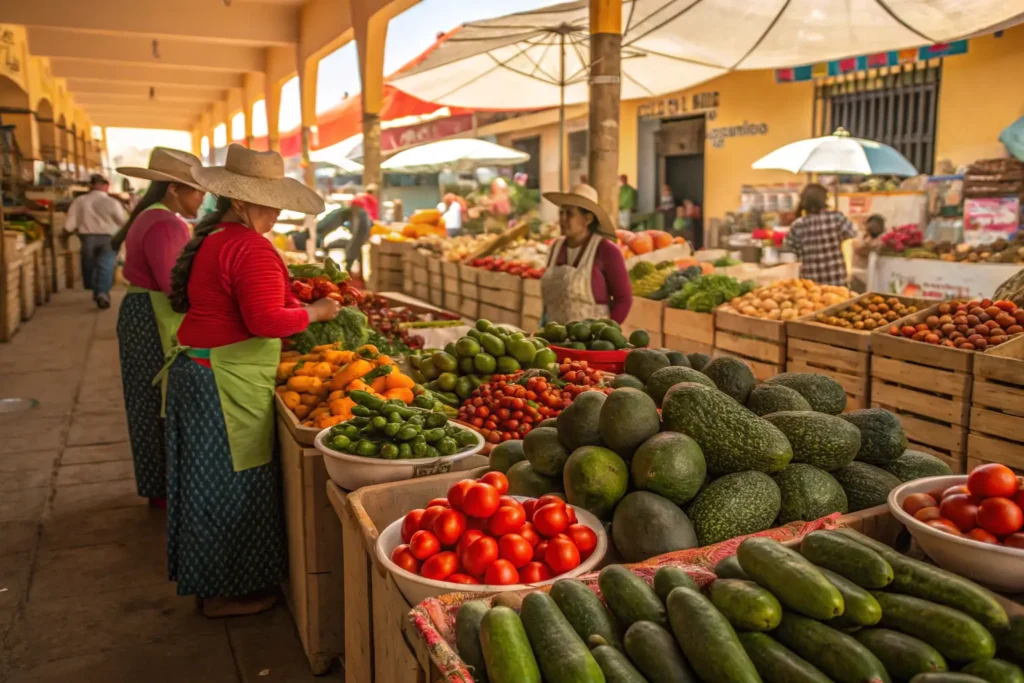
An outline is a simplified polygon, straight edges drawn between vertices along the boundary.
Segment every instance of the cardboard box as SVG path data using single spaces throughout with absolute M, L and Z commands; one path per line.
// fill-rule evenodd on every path
M 535 318 L 539 319 L 543 314 L 544 307 L 542 298 L 530 296 L 524 296 L 522 300 L 522 316 L 527 317 Z
M 632 301 L 632 307 L 622 326 L 624 328 L 628 327 L 632 329 L 643 329 L 653 336 L 654 334 L 661 335 L 663 331 L 663 312 L 665 308 L 665 302 L 652 300 L 639 297 L 634 297 Z
M 538 279 L 523 279 L 523 292 L 524 296 L 528 296 L 540 298 L 542 297 L 542 292 L 541 281 Z

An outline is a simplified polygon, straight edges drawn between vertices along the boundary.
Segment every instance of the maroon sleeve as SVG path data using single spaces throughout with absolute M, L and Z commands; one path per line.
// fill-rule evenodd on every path
M 307 312 L 303 308 L 289 307 L 289 283 L 287 270 L 272 244 L 264 238 L 258 237 L 243 242 L 231 271 L 232 286 L 242 317 L 249 332 L 255 336 L 271 338 L 284 338 L 305 330 L 310 322 Z
M 160 290 L 169 295 L 170 291 L 171 270 L 175 264 L 178 257 L 190 238 L 188 228 L 178 217 L 169 218 L 152 225 L 146 233 L 143 242 L 143 248 L 154 279 Z
M 608 239 L 603 239 L 598 249 L 607 286 L 610 302 L 610 318 L 621 324 L 625 320 L 632 306 L 632 287 L 628 274 L 623 256 L 615 243 Z

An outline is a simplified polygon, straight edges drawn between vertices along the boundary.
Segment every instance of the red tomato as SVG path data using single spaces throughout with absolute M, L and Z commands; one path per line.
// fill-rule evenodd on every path
M 525 522 L 525 512 L 520 508 L 508 506 L 501 506 L 490 518 L 488 522 L 488 530 L 493 536 L 500 537 L 512 533 L 520 529 Z
M 549 504 L 556 503 L 564 506 L 566 501 L 562 498 L 554 494 L 547 494 L 536 499 L 536 510 Z
M 533 584 L 553 578 L 552 570 L 541 562 L 535 561 L 531 561 L 519 570 L 520 582 L 528 584 Z
M 970 495 L 970 491 L 966 485 L 959 485 L 957 486 L 949 487 L 944 490 L 939 498 L 935 500 L 940 501 L 951 495 L 961 494 Z
M 927 525 L 942 531 L 958 536 L 963 536 L 961 532 L 953 522 L 947 519 L 941 517 L 927 522 L 926 523 Z
M 912 515 L 920 521 L 925 522 L 933 520 L 941 517 L 941 513 L 939 507 L 935 506 L 922 508 Z
M 460 584 L 479 584 L 479 581 L 473 577 L 467 574 L 457 572 L 452 574 L 446 579 L 448 582 Z
M 537 503 L 536 499 L 529 499 L 523 502 L 524 512 L 525 512 L 527 521 L 531 522 Z
M 530 542 L 531 546 L 535 546 L 540 542 L 541 538 L 531 522 L 526 522 L 516 533 L 518 534 Z
M 499 500 L 499 507 L 507 506 L 516 507 L 522 509 L 525 516 L 525 507 L 522 502 L 519 501 L 513 497 L 508 495 L 502 495 Z
M 970 495 L 957 493 L 944 498 L 940 506 L 941 516 L 951 521 L 962 531 L 968 531 L 977 525 L 979 508 Z
M 981 542 L 993 544 L 998 544 L 999 542 L 998 538 L 989 532 L 979 527 L 969 531 L 965 536 L 968 538 Z
M 1019 531 L 1024 524 L 1024 513 L 1014 502 L 1006 498 L 989 498 L 983 501 L 977 512 L 977 523 L 985 529 L 999 536 L 1011 534 Z
M 1024 532 L 1017 532 L 1004 537 L 1003 542 L 1006 546 L 1020 549 L 1024 549 Z
M 573 505 L 566 505 L 566 513 L 567 519 L 570 525 L 578 523 L 578 519 Z
M 412 535 L 409 545 L 410 550 L 415 557 L 422 561 L 440 552 L 440 542 L 432 532 L 424 530 L 420 530 Z
M 436 498 L 428 502 L 427 507 L 435 506 L 439 506 L 445 508 L 451 508 L 450 503 L 447 498 L 441 497 Z
M 479 478 L 478 481 L 491 485 L 501 494 L 507 493 L 509 487 L 509 483 L 505 474 L 497 471 L 491 471 Z
M 976 467 L 970 474 L 967 481 L 967 487 L 973 495 L 984 498 L 993 497 L 999 497 L 1012 498 L 1017 491 L 1017 477 L 1009 467 L 996 463 L 991 463 Z
M 403 543 L 408 543 L 413 533 L 421 528 L 421 519 L 425 511 L 424 509 L 416 509 L 411 511 L 405 516 L 401 529 L 401 536 Z
M 577 523 L 569 526 L 566 533 L 578 549 L 581 559 L 585 560 L 593 553 L 596 548 L 597 542 L 597 535 L 592 529 L 582 524 Z
M 419 572 L 420 566 L 420 562 L 411 552 L 408 545 L 403 544 L 396 547 L 393 551 L 390 559 L 399 567 L 414 574 Z
M 912 516 L 919 510 L 923 508 L 937 506 L 937 501 L 929 495 L 924 493 L 916 493 L 908 496 L 903 503 L 903 510 L 908 514 Z
M 943 494 L 946 491 L 947 487 L 941 487 L 925 492 L 930 496 L 936 501 L 939 502 L 941 501 Z
M 448 489 L 447 498 L 452 508 L 461 511 L 465 494 L 476 481 L 469 479 L 464 479 L 454 484 Z
M 1020 507 L 1024 510 L 1024 486 L 1021 486 L 1018 491 L 1013 498 L 1013 501 Z
M 534 554 L 533 561 L 544 562 L 546 551 L 548 547 L 549 543 L 547 540 L 543 540 L 534 547 Z
M 491 537 L 483 536 L 467 546 L 462 559 L 463 565 L 467 572 L 476 577 L 482 576 L 493 562 L 498 559 L 499 553 L 497 541 Z
M 435 520 L 443 513 L 450 508 L 433 505 L 427 508 L 420 519 L 420 529 L 423 530 L 433 531 Z
M 444 581 L 459 569 L 459 562 L 454 552 L 446 551 L 436 554 L 423 563 L 420 574 L 425 578 Z
M 477 530 L 486 531 L 488 522 L 487 518 L 476 518 L 467 516 L 467 529 L 472 530 Z
M 463 533 L 466 529 L 466 518 L 463 513 L 453 509 L 448 509 L 438 516 L 434 523 L 433 528 L 435 534 L 442 545 L 448 547 L 455 545 Z
M 468 529 L 462 534 L 456 545 L 455 551 L 462 563 L 465 564 L 464 555 L 465 550 L 476 540 L 486 535 L 482 530 Z
M 499 541 L 499 557 L 509 561 L 517 570 L 524 566 L 532 560 L 534 549 L 528 540 L 517 534 L 513 533 L 509 533 L 501 537 Z
M 538 507 L 535 511 L 533 521 L 534 526 L 539 533 L 544 536 L 550 537 L 562 532 L 569 526 L 569 523 L 565 505 L 558 503 L 552 503 L 542 507 Z
M 493 562 L 487 569 L 484 578 L 484 582 L 489 585 L 510 585 L 519 583 L 520 579 L 517 570 L 508 560 L 498 559 Z
M 466 493 L 463 502 L 464 511 L 469 517 L 488 518 L 496 512 L 500 504 L 500 494 L 493 486 L 477 481 Z
M 545 554 L 545 562 L 556 575 L 572 570 L 579 565 L 581 560 L 579 550 L 571 540 L 559 539 L 555 539 L 550 542 Z

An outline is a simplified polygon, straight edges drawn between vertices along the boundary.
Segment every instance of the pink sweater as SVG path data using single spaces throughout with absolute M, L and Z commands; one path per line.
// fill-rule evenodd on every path
M 596 253 L 592 270 L 592 290 L 596 303 L 610 305 L 610 318 L 621 324 L 630 311 L 632 302 L 632 288 L 623 257 L 616 243 L 609 239 L 602 239 Z M 563 243 L 563 247 L 556 260 L 556 265 L 565 265 L 567 258 L 567 244 Z
M 125 243 L 126 253 L 124 271 L 124 278 L 133 285 L 154 291 L 161 291 L 170 294 L 170 273 L 181 251 L 190 238 L 190 234 L 187 223 L 176 214 L 166 209 L 151 208 L 142 212 L 135 220 L 128 233 Z

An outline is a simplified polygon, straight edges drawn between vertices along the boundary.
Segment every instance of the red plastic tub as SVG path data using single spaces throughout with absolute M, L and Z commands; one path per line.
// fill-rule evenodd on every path
M 586 361 L 589 367 L 610 373 L 619 374 L 624 372 L 624 365 L 629 349 L 606 351 L 580 350 L 557 346 L 553 344 L 549 346 L 555 353 L 558 362 L 565 360 Z

